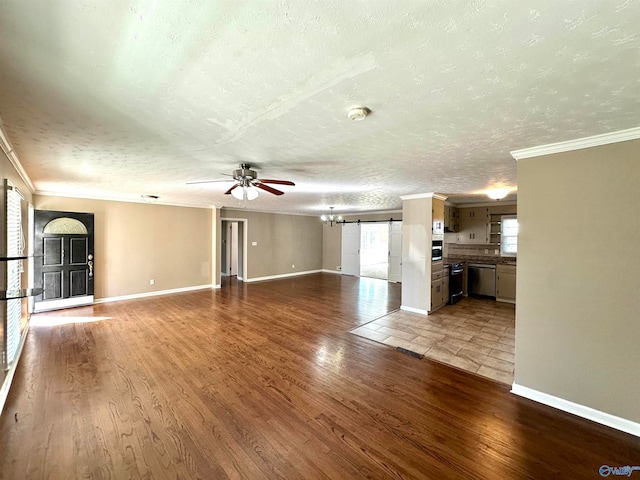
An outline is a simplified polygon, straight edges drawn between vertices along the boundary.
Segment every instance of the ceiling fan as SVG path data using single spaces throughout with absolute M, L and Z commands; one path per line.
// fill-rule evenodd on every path
M 266 184 L 273 184 L 295 186 L 295 183 L 287 180 L 276 180 L 258 179 L 257 172 L 251 168 L 251 165 L 243 163 L 239 165 L 239 169 L 234 170 L 232 175 L 233 179 L 236 183 L 224 193 L 231 194 L 236 198 L 241 200 L 244 198 L 251 200 L 257 197 L 257 191 L 249 187 L 255 187 L 266 191 L 275 195 L 283 195 L 283 192 Z M 212 180 L 208 181 L 189 182 L 186 184 L 194 184 L 209 183 L 225 181 L 233 181 L 231 180 Z M 239 187 L 243 187 L 239 190 L 235 190 Z

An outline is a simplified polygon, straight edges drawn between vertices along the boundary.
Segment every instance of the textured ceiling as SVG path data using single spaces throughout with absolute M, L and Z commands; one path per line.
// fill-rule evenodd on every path
M 334 1 L 310 2 L 262 1 L 89 1 L 3 0 L 0 4 L 0 118 L 20 160 L 39 192 L 139 200 L 141 194 L 155 194 L 165 203 L 238 207 L 239 201 L 222 193 L 233 184 L 185 185 L 191 181 L 225 178 L 240 163 L 251 163 L 261 177 L 294 180 L 296 187 L 282 187 L 286 195 L 277 197 L 264 192 L 247 207 L 255 210 L 316 213 L 334 205 L 339 212 L 400 209 L 400 195 L 433 192 L 468 194 L 499 186 L 517 187 L 516 164 L 508 151 L 635 127 L 640 124 L 640 2 L 631 0 L 543 0 L 527 5 L 509 1 Z M 361 123 L 348 120 L 346 110 L 354 104 L 365 104 L 373 113 Z

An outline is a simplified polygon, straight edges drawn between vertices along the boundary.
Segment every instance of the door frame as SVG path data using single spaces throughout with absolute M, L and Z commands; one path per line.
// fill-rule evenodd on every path
M 238 266 L 237 279 L 241 281 L 246 281 L 248 268 L 248 246 L 247 248 L 248 240 L 248 219 L 240 218 L 225 217 L 220 219 L 221 225 L 224 223 L 238 222 Z M 240 223 L 242 224 L 242 228 L 240 228 Z
M 34 313 L 86 305 L 90 305 L 94 303 L 95 284 L 95 274 L 91 273 L 86 281 L 91 282 L 90 294 L 50 300 L 39 300 L 35 299 L 33 310 Z M 81 215 L 86 216 L 91 219 L 90 225 L 86 225 L 86 221 L 76 219 L 87 226 L 88 233 L 87 238 L 91 240 L 88 245 L 88 249 L 89 259 L 95 263 L 95 217 L 93 213 L 87 212 L 73 212 L 53 210 L 42 210 L 34 209 L 34 222 L 33 229 L 30 233 L 31 237 L 31 242 L 34 247 L 34 252 L 37 252 L 36 217 L 38 211 L 45 212 L 49 212 L 59 215 L 51 217 L 43 227 L 56 218 L 63 218 L 67 217 L 74 218 L 69 215 Z M 34 257 L 34 284 L 36 280 L 37 268 L 36 266 L 37 260 Z M 91 269 L 87 267 L 90 271 L 95 269 Z

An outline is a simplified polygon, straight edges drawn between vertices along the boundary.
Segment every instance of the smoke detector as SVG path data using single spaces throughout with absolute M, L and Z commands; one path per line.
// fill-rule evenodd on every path
M 348 109 L 347 114 L 349 119 L 355 121 L 360 121 L 364 119 L 371 111 L 366 106 L 353 106 Z

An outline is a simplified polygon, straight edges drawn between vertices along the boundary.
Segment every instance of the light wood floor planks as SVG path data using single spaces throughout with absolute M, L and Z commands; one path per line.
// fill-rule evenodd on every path
M 402 310 L 397 310 L 350 331 L 355 334 L 395 348 L 399 347 L 434 360 L 492 379 L 510 386 L 514 381 L 515 321 L 515 305 L 499 302 L 489 299 L 468 297 L 453 305 L 449 305 L 427 316 Z
M 640 463 L 640 445 L 636 438 L 514 396 L 506 386 L 427 360 L 419 360 L 350 334 L 350 330 L 399 307 L 401 286 L 382 281 L 327 274 L 319 274 L 247 285 L 232 283 L 216 291 L 203 291 L 70 309 L 54 315 L 67 318 L 70 324 L 32 327 L 0 424 L 1 475 L 3 479 L 169 479 L 232 479 L 489 478 L 598 478 L 599 465 L 624 465 Z

